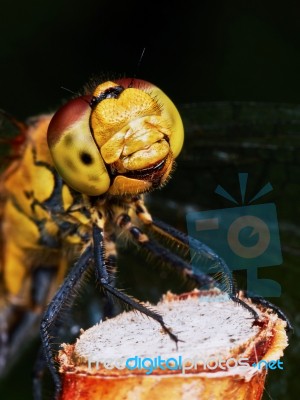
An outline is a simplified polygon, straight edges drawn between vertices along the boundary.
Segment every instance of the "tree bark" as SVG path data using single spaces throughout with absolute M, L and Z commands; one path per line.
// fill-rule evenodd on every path
M 59 354 L 60 371 L 63 382 L 62 400 L 100 400 L 168 400 L 219 400 L 223 399 L 238 400 L 261 400 L 266 375 L 268 371 L 267 363 L 272 361 L 268 368 L 281 367 L 279 361 L 287 344 L 286 323 L 270 310 L 255 306 L 247 299 L 247 303 L 259 313 L 261 324 L 255 324 L 252 315 L 243 307 L 231 301 L 228 297 L 217 290 L 195 291 L 180 295 L 167 294 L 155 308 L 163 317 L 165 322 L 179 338 L 178 347 L 162 330 L 158 323 L 138 313 L 128 312 L 101 323 L 84 332 L 74 345 L 64 345 Z M 119 369 L 128 358 L 132 358 L 126 368 Z M 254 365 L 263 360 L 260 365 Z

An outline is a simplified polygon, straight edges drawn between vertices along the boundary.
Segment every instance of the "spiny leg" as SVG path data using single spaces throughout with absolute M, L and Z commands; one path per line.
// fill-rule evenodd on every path
M 159 233 L 160 235 L 169 237 L 178 240 L 179 244 L 185 247 L 185 248 L 192 249 L 203 256 L 203 255 L 208 259 L 212 260 L 215 264 L 219 266 L 225 274 L 228 280 L 228 289 L 229 295 L 235 296 L 237 291 L 235 286 L 230 268 L 227 265 L 224 260 L 209 247 L 203 243 L 191 237 L 169 225 L 155 218 L 150 225 L 150 229 L 155 231 Z
M 183 245 L 188 246 L 197 251 L 202 252 L 211 256 L 217 261 L 222 261 L 221 267 L 226 267 L 225 272 L 228 267 L 220 257 L 212 250 L 209 247 L 195 239 L 188 236 L 165 223 L 155 218 L 150 226 L 154 230 L 160 229 L 160 232 L 164 232 L 168 235 L 170 235 L 181 242 Z M 287 322 L 287 330 L 293 330 L 292 326 L 289 320 L 283 312 L 279 308 L 260 296 L 252 296 L 246 291 L 246 297 L 250 298 L 253 303 L 259 304 L 267 308 L 273 309 L 278 315 L 282 319 Z M 254 316 L 253 309 L 249 306 L 242 300 L 237 297 L 236 293 L 236 289 L 234 284 L 232 281 L 231 289 L 231 293 L 230 298 L 234 301 L 240 304 L 244 307 L 248 309 Z
M 153 256 L 159 260 L 163 260 L 166 264 L 179 271 L 179 273 L 185 277 L 185 278 L 190 279 L 196 283 L 197 285 L 202 287 L 205 286 L 210 288 L 214 286 L 214 282 L 213 278 L 208 275 L 201 273 L 195 273 L 192 268 L 190 264 L 177 255 L 172 252 L 168 249 L 160 245 L 155 241 L 151 239 L 145 234 L 136 226 L 132 224 L 131 219 L 129 215 L 125 213 L 122 214 L 117 217 L 117 224 L 120 228 L 129 232 L 133 240 L 139 245 L 148 251 Z
M 57 399 L 61 389 L 61 381 L 58 373 L 56 367 L 51 346 L 51 343 L 49 335 L 51 327 L 59 317 L 61 309 L 68 303 L 82 279 L 92 255 L 92 246 L 90 245 L 85 250 L 70 271 L 62 285 L 53 298 L 43 316 L 40 329 L 41 339 L 44 351 L 44 355 L 55 385 L 56 395 Z
M 174 238 L 179 241 L 182 245 L 190 248 L 214 261 L 224 272 L 228 281 L 228 290 L 227 292 L 231 300 L 242 306 L 250 312 L 253 316 L 256 321 L 260 320 L 257 312 L 250 306 L 241 299 L 237 297 L 238 293 L 235 286 L 232 275 L 231 271 L 223 259 L 217 254 L 208 246 L 194 238 L 190 237 L 184 233 L 179 231 L 173 227 L 155 218 L 149 228 L 158 231 L 163 235 L 165 234 Z
M 281 319 L 285 321 L 287 325 L 286 327 L 287 331 L 292 332 L 294 330 L 292 325 L 290 321 L 283 311 L 278 307 L 267 300 L 260 296 L 251 296 L 248 292 L 246 293 L 247 297 L 251 298 L 251 301 L 254 303 L 261 305 L 266 308 L 272 309 Z
M 237 292 L 230 269 L 221 257 L 216 254 L 213 250 L 203 243 L 194 238 L 190 237 L 184 233 L 169 225 L 164 222 L 157 219 L 152 219 L 147 210 L 140 199 L 138 199 L 139 203 L 136 209 L 137 214 L 144 223 L 148 225 L 150 229 L 165 237 L 168 237 L 172 239 L 176 239 L 179 243 L 187 248 L 191 248 L 197 252 L 204 254 L 208 257 L 214 259 L 215 262 L 218 263 L 225 273 L 229 280 L 229 295 L 232 301 L 242 305 L 245 308 L 253 315 L 256 321 L 260 320 L 258 314 L 247 304 L 244 301 L 237 297 Z M 285 314 L 276 306 L 267 300 L 260 296 L 252 296 L 246 291 L 246 297 L 250 298 L 252 302 L 263 306 L 264 307 L 269 308 L 276 312 L 279 317 L 287 323 L 287 331 L 294 331 L 291 323 Z
M 189 278 L 196 282 L 198 286 L 208 286 L 212 287 L 215 282 L 210 276 L 202 273 L 195 273 L 190 265 L 169 250 L 161 246 L 153 240 L 151 240 L 137 227 L 131 224 L 130 217 L 126 214 L 120 215 L 119 226 L 125 228 L 129 231 L 136 243 L 145 248 L 153 255 L 160 259 L 162 259 L 170 265 L 180 271 L 184 276 Z M 235 293 L 228 293 L 231 300 L 241 305 L 251 313 L 256 321 L 259 320 L 259 316 L 257 312 L 242 300 L 236 297 Z M 231 277 L 231 274 L 227 266 L 221 258 L 217 256 L 224 264 L 228 270 Z M 207 248 L 212 253 L 214 252 L 209 248 Z M 232 282 L 232 288 L 234 287 Z M 202 245 L 204 244 L 198 242 Z
M 114 287 L 115 285 L 115 280 L 117 268 L 117 262 L 116 239 L 116 234 L 112 233 L 108 235 L 105 235 L 104 239 L 105 257 L 104 263 L 106 267 L 108 274 L 109 284 Z M 114 316 L 116 312 L 115 304 L 109 296 L 105 296 L 103 310 L 103 314 L 104 318 L 110 318 Z
M 191 237 L 171 226 L 157 219 L 152 219 L 152 218 L 144 204 L 143 200 L 140 196 L 136 196 L 133 200 L 135 207 L 135 211 L 140 220 L 152 231 L 160 235 L 165 238 L 168 238 L 172 240 L 176 240 L 178 244 L 188 250 L 192 249 L 197 253 L 203 255 L 208 259 L 213 260 L 214 263 L 219 266 L 226 275 L 228 287 L 226 291 L 231 299 L 233 301 L 241 305 L 251 313 L 256 321 L 259 320 L 259 316 L 256 311 L 242 300 L 237 297 L 237 291 L 235 286 L 230 268 L 227 265 L 224 260 L 209 247 L 203 243 Z M 194 273 L 191 266 L 188 267 L 192 270 L 191 278 L 200 274 Z
M 157 230 L 158 228 L 163 235 L 164 232 L 179 241 L 184 245 L 191 248 L 196 251 L 206 254 L 210 257 L 214 258 L 215 261 L 218 262 L 221 267 L 230 278 L 231 275 L 230 292 L 230 298 L 250 311 L 254 316 L 257 321 L 259 319 L 258 314 L 247 304 L 244 301 L 237 297 L 237 291 L 235 285 L 233 281 L 231 272 L 229 268 L 222 258 L 217 255 L 213 250 L 203 243 L 177 230 L 173 227 L 155 218 L 151 223 L 150 228 Z M 293 331 L 293 328 L 289 320 L 285 314 L 276 306 L 267 300 L 260 296 L 253 296 L 247 292 L 245 292 L 246 297 L 250 298 L 252 302 L 263 306 L 264 307 L 269 308 L 276 312 L 279 317 L 287 323 L 287 331 Z
M 163 238 L 172 240 L 172 241 L 176 240 L 177 244 L 184 248 L 188 253 L 191 248 L 198 253 L 204 255 L 208 259 L 212 260 L 216 265 L 220 266 L 223 272 L 225 273 L 228 280 L 228 292 L 235 296 L 236 294 L 236 290 L 231 271 L 230 269 L 221 257 L 216 254 L 213 250 L 203 243 L 193 238 L 188 236 L 184 233 L 165 223 L 157 219 L 153 219 L 149 212 L 144 204 L 143 200 L 140 196 L 136 196 L 133 200 L 135 205 L 135 212 L 144 225 L 150 228 L 154 233 L 158 233 Z M 188 264 L 190 270 L 192 267 Z
M 32 298 L 32 305 L 38 310 L 45 307 L 43 306 L 46 304 L 49 293 L 50 282 L 57 278 L 56 268 L 39 267 L 34 270 L 33 275 L 33 283 L 31 292 Z M 41 345 L 37 355 L 33 370 L 33 396 L 35 400 L 39 400 L 42 399 L 42 381 L 47 367 L 46 360 L 44 355 L 43 346 Z
M 168 334 L 171 339 L 176 343 L 176 348 L 179 340 L 176 335 L 171 332 L 170 328 L 167 327 L 161 315 L 156 312 L 143 304 L 134 298 L 122 292 L 113 286 L 109 282 L 109 275 L 106 268 L 105 261 L 105 252 L 104 247 L 103 232 L 101 228 L 94 224 L 93 229 L 93 243 L 96 278 L 104 290 L 127 305 L 130 309 L 136 310 L 158 322 L 161 326 L 164 332 Z

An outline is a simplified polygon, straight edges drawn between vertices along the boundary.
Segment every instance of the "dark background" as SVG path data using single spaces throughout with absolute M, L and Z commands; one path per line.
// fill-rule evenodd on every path
M 225 2 L 207 1 L 185 1 L 178 5 L 172 2 L 110 1 L 106 0 L 64 1 L 41 1 L 1 2 L 0 44 L 0 71 L 1 107 L 23 117 L 55 108 L 65 94 L 59 87 L 64 86 L 76 92 L 92 74 L 101 75 L 109 72 L 132 75 L 136 68 L 142 48 L 146 46 L 146 52 L 138 75 L 163 88 L 175 102 L 184 103 L 215 100 L 238 100 L 300 102 L 300 82 L 298 78 L 300 67 L 300 5 L 295 2 L 229 0 Z
M 55 110 L 70 95 L 61 89 L 61 85 L 73 91 L 79 90 L 92 75 L 101 77 L 134 75 L 142 49 L 147 48 L 138 72 L 136 76 L 154 83 L 161 88 L 178 104 L 218 101 L 247 101 L 273 103 L 300 103 L 300 5 L 296 2 L 252 1 L 230 0 L 219 2 L 213 0 L 199 1 L 185 1 L 178 5 L 173 2 L 109 1 L 102 0 L 68 1 L 49 1 L 2 2 L 0 12 L 0 107 L 21 119 L 30 116 Z M 300 351 L 297 339 L 299 335 L 299 272 L 293 255 L 292 268 L 277 272 L 277 280 L 283 283 L 283 296 L 278 302 L 292 318 L 296 329 L 285 363 L 285 370 L 270 374 L 264 399 L 296 399 L 299 392 L 293 373 L 297 372 Z M 30 374 L 34 350 L 29 357 L 6 384 L 3 398 L 20 399 L 30 398 Z M 191 198 L 184 199 L 184 191 L 174 182 L 172 197 L 176 202 L 176 188 L 182 204 Z M 281 205 L 281 210 L 290 209 L 288 197 Z M 155 285 L 155 276 L 152 281 L 147 277 L 146 284 Z M 136 294 L 143 299 L 144 290 Z M 299 183 L 299 176 L 292 181 Z M 161 192 L 160 197 L 169 192 Z M 289 213 L 289 221 L 294 220 Z M 137 281 L 136 286 L 144 286 Z M 293 298 L 297 294 L 298 302 Z

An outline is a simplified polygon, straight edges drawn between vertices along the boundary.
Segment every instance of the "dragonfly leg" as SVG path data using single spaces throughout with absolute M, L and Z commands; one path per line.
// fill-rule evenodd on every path
M 272 309 L 280 318 L 286 322 L 286 328 L 288 332 L 293 332 L 293 327 L 290 321 L 283 311 L 278 307 L 267 300 L 260 296 L 251 296 L 251 294 L 247 293 L 247 297 L 251 298 L 251 301 L 254 303 L 261 305 L 266 308 Z
M 179 340 L 176 335 L 171 332 L 171 329 L 166 326 L 164 321 L 161 315 L 143 304 L 133 297 L 128 295 L 114 287 L 110 282 L 109 277 L 105 263 L 105 257 L 104 244 L 103 233 L 102 229 L 95 225 L 93 227 L 94 258 L 95 264 L 96 279 L 99 283 L 105 292 L 110 294 L 115 298 L 119 300 L 124 304 L 126 304 L 128 308 L 136 310 L 158 322 L 161 326 L 164 332 L 168 334 L 171 339 L 176 343 L 176 347 Z
M 198 240 L 191 237 L 171 226 L 155 218 L 150 225 L 150 229 L 156 232 L 165 237 L 171 237 L 174 241 L 174 239 L 187 249 L 191 249 L 205 257 L 218 266 L 225 274 L 227 278 L 228 282 L 228 293 L 232 296 L 236 296 L 237 290 L 236 290 L 231 271 L 223 259 L 208 246 Z
M 0 376 L 4 374 L 9 356 L 10 349 L 9 345 L 8 322 L 7 322 L 13 313 L 13 308 L 6 305 L 3 307 L 1 307 L 0 320 Z
M 132 224 L 131 219 L 129 215 L 124 213 L 124 214 L 119 215 L 117 222 L 120 228 L 128 231 L 133 241 L 146 250 L 159 261 L 161 261 L 177 271 L 188 280 L 191 280 L 195 283 L 200 287 L 212 288 L 214 285 L 214 279 L 208 275 L 200 272 L 195 272 L 190 264 L 167 248 L 160 245 L 154 240 L 149 238 L 141 229 L 136 226 Z
M 250 312 L 255 320 L 259 320 L 259 315 L 253 308 L 237 297 L 237 291 L 233 279 L 231 271 L 223 259 L 209 247 L 203 243 L 191 237 L 171 226 L 157 219 L 152 219 L 147 225 L 152 231 L 159 234 L 165 238 L 174 240 L 175 239 L 177 243 L 187 249 L 191 249 L 212 261 L 225 273 L 227 285 L 227 292 L 231 300 L 242 306 Z M 196 282 L 199 283 L 198 276 L 209 276 L 199 272 L 194 272 L 192 267 L 190 264 L 186 263 L 191 271 L 190 276 L 193 280 L 196 276 Z M 136 228 L 136 239 L 138 242 L 138 228 Z M 154 245 L 156 253 L 159 245 Z M 150 240 L 145 247 L 149 247 Z M 213 278 L 210 278 L 212 283 L 214 282 Z M 153 240 L 152 243 L 156 243 Z
M 151 224 L 151 228 L 156 231 L 158 230 L 163 235 L 170 235 L 180 242 L 185 246 L 190 246 L 194 250 L 201 252 L 208 255 L 209 257 L 213 257 L 221 266 L 226 268 L 225 271 L 230 269 L 225 263 L 214 251 L 204 244 L 195 239 L 190 237 L 161 221 L 155 218 Z M 260 296 L 252 296 L 250 293 L 246 292 L 246 297 L 251 298 L 252 302 L 274 310 L 280 318 L 287 322 L 287 330 L 292 331 L 293 329 L 292 324 L 284 313 L 276 306 L 267 300 Z M 230 296 L 232 300 L 240 304 L 251 311 L 252 309 L 242 300 L 237 297 L 235 285 L 232 280 L 231 289 L 231 294 Z
M 56 364 L 53 355 L 53 351 L 51 346 L 50 333 L 54 324 L 57 320 L 63 307 L 70 302 L 84 275 L 84 273 L 92 255 L 91 246 L 89 246 L 84 251 L 67 276 L 62 285 L 56 293 L 50 303 L 42 318 L 40 330 L 42 344 L 44 352 L 44 356 L 55 384 L 56 398 L 58 398 L 61 388 L 61 381 L 56 368 Z
M 56 272 L 54 268 L 46 268 L 40 267 L 36 268 L 33 274 L 33 284 L 31 293 L 32 299 L 33 304 L 37 310 L 45 304 L 47 300 L 49 283 L 55 278 Z M 42 381 L 45 374 L 47 365 L 44 354 L 43 348 L 44 347 L 40 346 L 34 366 L 33 371 L 33 396 L 34 400 L 42 400 Z M 38 320 L 40 323 L 40 316 Z
M 230 296 L 235 297 L 237 292 L 233 279 L 231 271 L 223 259 L 219 256 L 210 248 L 203 243 L 191 237 L 171 226 L 157 219 L 152 218 L 145 205 L 141 196 L 137 196 L 133 199 L 135 206 L 135 212 L 141 222 L 153 232 L 158 234 L 165 239 L 173 242 L 175 241 L 180 247 L 185 249 L 185 253 L 189 253 L 190 249 L 192 249 L 196 252 L 220 267 L 218 268 L 223 271 L 226 276 L 227 290 Z M 187 269 L 183 268 L 181 272 L 189 271 L 191 278 L 195 277 L 196 283 L 201 284 L 197 278 L 199 276 L 203 276 L 204 284 L 205 286 L 205 278 L 207 275 L 200 271 L 195 271 L 189 263 L 185 262 Z M 172 253 L 168 251 L 171 255 L 167 257 L 176 268 L 176 265 L 172 260 Z M 156 252 L 159 252 L 158 247 L 162 247 L 156 244 Z M 167 249 L 163 247 L 165 254 L 167 254 Z M 140 242 L 137 235 L 135 239 Z M 151 244 L 146 246 L 151 247 Z M 153 240 L 152 243 L 156 243 Z
M 108 274 L 109 284 L 115 287 L 115 279 L 117 263 L 116 239 L 115 234 L 111 233 L 108 237 L 104 236 L 105 256 L 105 261 L 104 261 Z M 113 317 L 116 313 L 116 308 L 114 303 L 109 296 L 105 296 L 103 310 L 103 315 L 105 318 L 109 318 Z
M 154 219 L 151 224 L 151 228 L 155 230 L 159 230 L 164 235 L 170 235 L 174 238 L 179 241 L 185 246 L 190 246 L 193 250 L 198 251 L 210 257 L 214 258 L 215 260 L 229 277 L 231 277 L 230 290 L 230 298 L 250 311 L 254 316 L 253 309 L 242 300 L 237 297 L 237 291 L 235 287 L 234 283 L 232 279 L 232 275 L 226 263 L 210 248 L 203 243 L 177 230 L 171 226 L 157 219 Z M 259 304 L 267 308 L 269 308 L 275 311 L 279 317 L 287 323 L 287 330 L 292 332 L 293 328 L 291 323 L 287 317 L 280 309 L 280 308 L 272 304 L 272 303 L 260 296 L 253 296 L 246 291 L 246 297 L 250 298 L 253 303 Z M 256 312 L 257 317 L 254 318 L 257 320 L 259 319 Z

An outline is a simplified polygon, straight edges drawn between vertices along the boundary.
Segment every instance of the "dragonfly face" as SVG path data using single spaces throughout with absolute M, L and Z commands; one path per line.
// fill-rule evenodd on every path
M 90 96 L 86 95 L 72 100 L 56 113 L 51 122 L 48 131 L 48 143 L 56 168 L 67 183 L 74 189 L 82 193 L 93 196 L 101 195 L 105 193 L 116 195 L 136 194 L 148 191 L 163 184 L 168 177 L 172 168 L 174 158 L 179 154 L 183 143 L 183 127 L 179 113 L 173 103 L 160 89 L 145 81 L 124 79 L 114 82 L 107 82 L 100 84 Z

